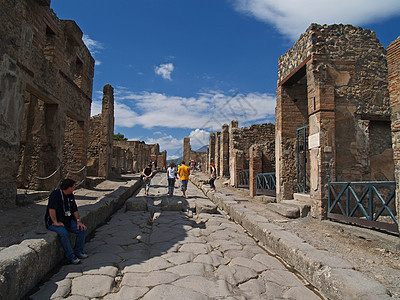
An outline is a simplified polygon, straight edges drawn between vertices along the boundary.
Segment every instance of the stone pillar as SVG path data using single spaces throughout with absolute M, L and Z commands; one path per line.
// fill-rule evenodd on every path
M 102 133 L 100 138 L 99 165 L 99 176 L 102 177 L 109 178 L 111 174 L 113 151 L 114 120 L 114 101 L 113 88 L 110 84 L 106 84 L 103 89 L 102 115 L 102 121 L 103 125 L 101 129 Z
M 388 72 L 389 88 L 390 97 L 391 115 L 392 144 L 393 152 L 394 165 L 395 169 L 396 191 L 396 199 L 397 218 L 399 221 L 400 211 L 400 189 L 399 191 L 400 183 L 400 37 L 399 37 L 389 45 L 387 49 Z M 399 232 L 400 230 L 400 222 L 399 224 Z
M 276 198 L 277 202 L 293 199 L 293 194 L 296 190 L 296 129 L 303 126 L 305 121 L 300 119 L 300 111 L 293 100 L 290 96 L 287 87 L 278 86 L 276 95 L 277 99 L 277 103 L 275 111 L 275 140 L 276 192 Z
M 238 128 L 238 121 L 236 120 L 232 120 L 229 127 L 229 166 L 230 176 L 231 186 L 237 186 L 237 171 L 236 160 L 237 154 L 234 154 L 233 135 L 234 131 Z
M 216 133 L 210 133 L 209 140 L 209 157 L 208 161 L 209 161 L 207 168 L 208 171 L 210 171 L 210 166 L 208 165 L 212 162 L 214 162 L 215 165 L 216 163 L 216 156 L 215 158 L 216 152 Z
M 244 166 L 245 156 L 243 151 L 239 150 L 233 150 L 233 153 L 231 153 L 231 162 L 230 166 L 231 180 L 231 185 L 237 188 L 239 187 L 239 173 L 244 170 Z
M 206 158 L 205 163 L 206 165 L 202 167 L 203 172 L 205 173 L 209 173 L 210 169 L 210 159 L 209 161 L 210 153 L 210 148 L 209 146 L 207 147 Z
M 190 156 L 191 148 L 190 141 L 190 137 L 184 137 L 183 146 L 183 162 L 184 160 L 186 164 L 189 165 Z
M 260 148 L 255 145 L 253 145 L 252 147 L 251 145 L 249 152 L 250 152 L 249 171 L 249 192 L 251 197 L 252 197 L 256 196 L 257 192 L 257 175 L 258 173 L 262 173 L 262 152 Z
M 334 87 L 329 80 L 322 81 L 321 78 L 330 78 L 323 72 L 318 71 L 316 72 L 307 72 L 307 78 L 308 86 L 311 87 L 308 94 L 309 110 L 309 135 L 308 146 L 310 153 L 310 196 L 312 203 L 312 209 L 311 213 L 313 217 L 320 218 L 325 218 L 327 213 L 327 201 L 325 201 L 328 197 L 328 183 L 330 179 L 335 178 L 335 134 L 335 104 Z M 315 64 L 312 60 L 310 63 Z
M 222 127 L 220 143 L 220 177 L 228 177 L 230 176 L 229 171 L 229 128 L 227 124 L 224 124 Z
M 221 132 L 217 132 L 216 134 L 215 145 L 215 159 L 214 164 L 215 162 L 216 172 L 217 176 L 219 176 L 220 172 L 220 167 L 221 169 L 220 162 L 220 152 L 221 136 Z

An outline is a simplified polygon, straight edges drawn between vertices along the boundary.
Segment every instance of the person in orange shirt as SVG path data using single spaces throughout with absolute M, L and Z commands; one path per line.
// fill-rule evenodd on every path
M 178 172 L 181 184 L 181 188 L 183 195 L 184 198 L 188 197 L 186 196 L 186 192 L 190 173 L 190 168 L 187 166 L 186 166 L 184 161 L 182 161 L 181 164 L 180 168 L 179 166 L 177 173 Z

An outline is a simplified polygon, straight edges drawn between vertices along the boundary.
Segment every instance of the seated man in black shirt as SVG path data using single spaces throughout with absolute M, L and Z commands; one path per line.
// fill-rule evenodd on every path
M 75 182 L 71 179 L 65 179 L 61 184 L 60 189 L 56 189 L 50 194 L 45 217 L 45 224 L 48 229 L 54 231 L 59 235 L 61 243 L 65 251 L 65 255 L 70 262 L 77 265 L 81 259 L 88 257 L 83 251 L 87 226 L 81 223 L 78 210 L 73 193 L 75 186 Z M 72 249 L 69 238 L 68 231 L 74 233 L 76 236 L 75 248 Z

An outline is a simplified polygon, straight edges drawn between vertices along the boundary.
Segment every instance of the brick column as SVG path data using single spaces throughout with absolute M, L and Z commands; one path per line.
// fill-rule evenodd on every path
M 184 137 L 183 146 L 183 162 L 184 160 L 186 164 L 189 165 L 190 156 L 191 148 L 190 141 L 190 137 Z
M 328 77 L 322 72 L 314 72 L 307 72 L 309 112 L 309 138 L 308 145 L 310 153 L 310 196 L 312 203 L 312 209 L 311 213 L 314 218 L 326 218 L 327 209 L 328 187 L 328 181 L 335 177 L 335 133 L 335 105 L 334 86 L 327 80 L 324 82 L 320 79 Z M 316 64 L 317 62 L 311 61 L 310 63 Z
M 229 172 L 229 128 L 227 124 L 224 124 L 222 127 L 220 143 L 220 177 L 227 177 L 230 175 Z
M 217 132 L 216 134 L 215 145 L 215 159 L 214 164 L 215 162 L 216 172 L 217 176 L 219 176 L 221 167 L 220 164 L 220 156 L 221 132 Z
M 103 87 L 102 117 L 102 124 L 100 141 L 99 160 L 99 172 L 98 176 L 108 178 L 111 174 L 113 152 L 113 145 L 114 123 L 114 102 L 113 87 L 108 84 Z
M 257 190 L 257 175 L 258 173 L 262 173 L 262 151 L 256 145 L 252 145 L 254 146 L 251 146 L 249 152 L 250 152 L 249 171 L 249 188 L 250 196 L 252 197 L 256 196 Z
M 400 37 L 399 37 L 389 45 L 387 49 L 388 72 L 389 88 L 390 98 L 391 114 L 392 124 L 391 122 L 392 136 L 392 143 L 394 164 L 395 169 L 396 191 L 396 200 L 397 218 L 399 221 L 400 211 L 400 193 L 399 189 L 400 183 Z M 399 224 L 399 232 L 400 230 L 400 222 Z
M 217 152 L 215 151 L 216 145 L 216 134 L 214 133 L 210 133 L 209 139 L 208 154 L 208 162 L 207 169 L 208 173 L 210 170 L 210 166 L 208 165 L 212 162 L 216 163 L 215 153 Z
M 238 172 L 236 159 L 237 157 L 237 153 L 234 154 L 234 150 L 235 148 L 233 142 L 233 138 L 234 132 L 238 127 L 238 121 L 236 120 L 232 120 L 229 126 L 229 161 L 228 159 L 230 176 L 231 186 L 236 186 L 238 185 L 237 178 L 237 172 Z

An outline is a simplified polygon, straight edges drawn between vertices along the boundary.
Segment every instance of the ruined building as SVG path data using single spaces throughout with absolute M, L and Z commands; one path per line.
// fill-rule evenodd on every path
M 386 52 L 372 31 L 349 25 L 324 25 L 312 24 L 287 53 L 280 57 L 277 88 L 276 123 L 276 159 L 277 201 L 292 199 L 299 193 L 307 196 L 312 205 L 313 216 L 325 216 L 329 181 L 384 181 L 393 180 L 393 162 L 391 142 L 389 101 Z
M 229 170 L 231 185 L 236 187 L 243 186 L 249 186 L 251 178 L 255 179 L 255 176 L 250 176 L 250 148 L 257 149 L 260 153 L 260 160 L 258 166 L 260 171 L 255 174 L 260 173 L 275 172 L 275 125 L 270 123 L 258 124 L 254 124 L 249 127 L 238 128 L 238 121 L 231 121 L 229 128 Z
M 88 151 L 87 176 L 91 176 L 107 178 L 111 177 L 111 170 L 113 154 L 113 143 L 114 121 L 114 100 L 113 87 L 110 85 L 105 85 L 103 90 L 102 113 L 90 118 L 90 127 Z
M 0 8 L 0 128 L 0 208 L 9 207 L 15 204 L 17 187 L 48 190 L 54 188 L 63 176 L 69 176 L 79 180 L 84 178 L 87 155 L 87 146 L 94 66 L 94 61 L 82 39 L 82 31 L 73 20 L 60 20 L 50 8 L 50 0 L 17 0 L 13 1 L 2 1 Z
M 205 152 L 200 152 L 191 150 L 190 137 L 184 137 L 183 146 L 183 160 L 189 167 L 189 162 L 192 160 L 197 162 L 201 162 L 202 166 L 205 167 L 207 163 L 207 153 Z
M 157 167 L 161 169 L 166 169 L 166 150 L 160 153 L 159 144 L 148 145 L 141 141 L 113 141 L 114 131 L 114 98 L 113 87 L 107 84 L 103 89 L 102 113 L 90 118 L 90 127 L 88 157 L 87 175 L 91 177 L 108 178 L 118 176 L 125 173 L 136 173 L 142 171 L 150 161 L 157 161 Z
M 387 49 L 388 71 L 388 75 L 390 98 L 392 129 L 393 155 L 394 159 L 395 175 L 396 182 L 398 187 L 400 186 L 400 37 L 399 37 L 389 45 Z M 399 188 L 396 188 L 396 197 L 397 217 L 400 213 L 400 197 Z
M 210 134 L 207 152 L 207 163 L 214 162 L 215 164 L 218 176 L 222 177 L 229 178 L 231 186 L 251 188 L 251 192 L 253 196 L 257 193 L 257 173 L 275 172 L 275 125 L 270 123 L 258 124 L 254 124 L 249 127 L 238 128 L 238 121 L 234 120 L 228 125 L 224 124 L 220 132 Z M 206 170 L 209 172 L 209 166 Z

